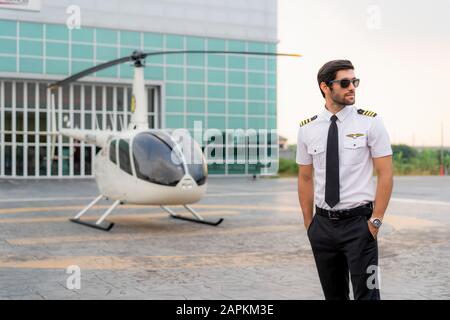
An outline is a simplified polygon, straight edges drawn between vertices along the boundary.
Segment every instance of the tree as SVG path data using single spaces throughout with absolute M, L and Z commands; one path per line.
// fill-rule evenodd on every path
M 408 162 L 412 159 L 416 157 L 418 155 L 418 151 L 415 149 L 407 145 L 403 144 L 398 144 L 400 145 L 392 145 L 392 148 L 394 156 L 399 155 L 401 155 L 396 157 L 400 159 L 405 163 Z

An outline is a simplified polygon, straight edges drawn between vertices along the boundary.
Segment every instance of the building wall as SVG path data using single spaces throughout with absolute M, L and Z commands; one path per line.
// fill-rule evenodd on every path
M 107 1 L 109 6 L 99 9 L 106 1 L 79 1 L 82 5 L 98 8 L 92 13 L 82 16 L 82 23 L 92 22 L 91 27 L 83 24 L 81 29 L 69 30 L 64 23 L 52 23 L 66 18 L 44 13 L 59 11 L 68 1 L 44 1 L 41 13 L 0 10 L 0 56 L 0 77 L 4 82 L 12 79 L 39 80 L 56 80 L 103 62 L 127 55 L 137 49 L 148 51 L 179 50 L 235 50 L 269 52 L 276 52 L 276 43 L 268 40 L 266 33 L 266 41 L 224 38 L 217 37 L 228 28 L 216 26 L 208 29 L 209 17 L 203 23 L 204 33 L 216 36 L 187 35 L 186 33 L 195 33 L 193 29 L 180 34 L 144 31 L 141 26 L 149 26 L 142 21 L 137 26 L 134 19 L 109 19 L 109 11 L 132 10 L 124 15 L 128 18 L 138 14 L 135 9 L 123 8 L 120 1 Z M 187 128 L 193 131 L 195 121 L 201 121 L 202 128 L 235 129 L 276 129 L 276 59 L 272 57 L 227 55 L 177 54 L 151 57 L 146 60 L 145 77 L 147 85 L 159 86 L 162 97 L 160 109 L 161 127 L 170 129 Z M 124 64 L 100 72 L 82 80 L 91 83 L 96 83 L 125 88 L 130 85 L 133 75 L 132 65 Z M 255 171 L 255 166 L 230 163 L 209 166 L 210 174 L 247 174 Z M 2 146 L 23 147 L 23 140 L 16 139 L 6 142 L 5 133 L 6 126 L 4 114 L 0 126 Z M 205 5 L 205 1 L 173 1 L 171 5 L 190 2 L 196 5 L 175 10 L 168 19 L 178 19 L 176 12 L 180 15 L 198 6 Z M 230 2 L 237 7 L 229 6 L 228 10 L 252 13 L 244 4 L 257 6 L 255 1 L 244 1 L 240 8 L 235 0 Z M 203 12 L 219 12 L 219 2 L 207 2 Z M 4 91 L 0 98 L 0 111 L 10 110 L 6 100 Z M 166 8 L 159 13 L 164 14 L 169 11 L 168 1 L 151 1 L 152 5 L 158 4 Z M 114 22 L 116 27 L 126 25 L 128 29 L 99 27 L 100 21 L 103 25 Z M 229 162 L 234 162 L 232 152 L 224 148 L 224 156 L 229 155 Z M 179 30 L 189 21 L 189 17 L 177 24 Z M 236 33 L 244 38 L 257 38 L 256 33 L 252 36 Z M 152 7 L 144 5 L 148 19 Z M 14 105 L 14 109 L 17 113 L 24 106 Z M 58 175 L 66 175 L 65 170 L 59 169 Z M 0 149 L 1 155 L 5 158 L 5 149 Z M 274 1 L 264 1 L 268 5 Z M 69 157 L 74 152 L 68 151 Z M 127 20 L 135 23 L 125 23 Z
M 81 22 L 83 26 L 99 27 L 120 30 L 137 30 L 162 33 L 180 34 L 207 37 L 243 40 L 249 40 L 277 43 L 277 0 L 139 0 L 40 0 L 41 10 L 37 12 L 10 10 L 0 10 L 0 18 L 15 20 L 30 21 L 61 24 L 65 24 L 68 17 L 67 8 L 72 5 L 77 5 L 81 10 Z

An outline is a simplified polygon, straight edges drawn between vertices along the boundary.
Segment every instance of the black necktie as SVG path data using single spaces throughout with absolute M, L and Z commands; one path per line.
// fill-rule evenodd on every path
M 335 114 L 331 118 L 331 123 L 329 127 L 327 143 L 326 162 L 326 172 L 325 195 L 325 202 L 332 208 L 340 201 L 339 184 L 339 159 L 338 136 L 338 128 L 336 122 L 337 118 Z

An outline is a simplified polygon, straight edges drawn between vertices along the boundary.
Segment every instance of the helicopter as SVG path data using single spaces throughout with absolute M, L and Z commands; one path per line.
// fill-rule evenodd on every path
M 173 218 L 214 226 L 218 226 L 223 221 L 223 217 L 213 221 L 205 219 L 189 205 L 198 202 L 205 195 L 207 187 L 207 162 L 199 144 L 187 133 L 174 136 L 167 129 L 149 129 L 147 117 L 147 96 L 145 91 L 144 78 L 145 59 L 150 56 L 174 54 L 231 54 L 285 56 L 300 57 L 299 54 L 253 52 L 239 51 L 202 51 L 196 50 L 143 52 L 136 49 L 131 55 L 112 60 L 87 69 L 49 85 L 51 95 L 52 155 L 55 151 L 56 136 L 61 135 L 94 145 L 100 149 L 95 156 L 94 175 L 100 194 L 69 221 L 104 231 L 110 231 L 115 224 L 105 219 L 120 205 L 126 204 L 147 205 L 158 205 Z M 56 91 L 61 87 L 98 71 L 127 62 L 133 64 L 134 70 L 131 103 L 131 118 L 127 129 L 119 132 L 107 130 L 89 130 L 73 128 L 57 128 L 55 102 Z M 103 198 L 114 202 L 95 222 L 86 221 L 81 219 L 91 208 Z M 179 215 L 167 206 L 182 205 L 193 217 Z

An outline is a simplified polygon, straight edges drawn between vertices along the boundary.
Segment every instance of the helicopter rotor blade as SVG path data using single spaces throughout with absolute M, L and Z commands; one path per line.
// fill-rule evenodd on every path
M 122 63 L 134 61 L 139 61 L 146 58 L 147 56 L 151 56 L 171 54 L 187 54 L 191 53 L 196 54 L 236 54 L 251 55 L 274 56 L 283 56 L 300 57 L 303 55 L 297 54 L 266 52 L 238 51 L 220 51 L 214 50 L 210 51 L 196 50 L 186 50 L 184 51 L 160 51 L 150 52 L 134 51 L 131 56 L 127 56 L 103 63 L 93 67 L 87 69 L 61 80 L 53 83 L 49 85 L 49 89 L 52 90 L 64 85 L 75 81 L 81 78 L 102 70 Z
M 120 58 L 89 68 L 84 70 L 71 76 L 56 82 L 49 85 L 50 90 L 53 90 L 59 87 L 64 85 L 75 81 L 83 77 L 87 76 L 91 74 L 112 66 L 130 61 L 132 61 L 132 56 L 127 56 L 125 57 Z
M 241 51 L 227 51 L 211 50 L 207 51 L 199 50 L 187 50 L 185 51 L 166 51 L 146 52 L 142 53 L 142 57 L 144 58 L 148 56 L 160 55 L 165 54 L 186 54 L 190 53 L 199 54 L 235 54 L 252 55 L 275 56 L 283 56 L 300 57 L 303 55 L 297 54 L 281 53 L 267 52 L 263 52 Z

